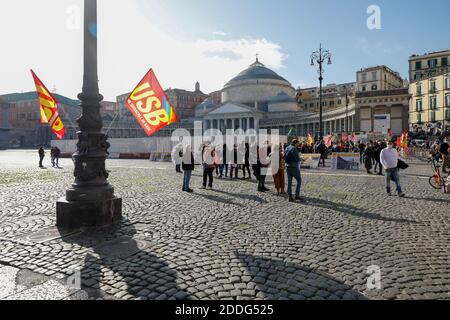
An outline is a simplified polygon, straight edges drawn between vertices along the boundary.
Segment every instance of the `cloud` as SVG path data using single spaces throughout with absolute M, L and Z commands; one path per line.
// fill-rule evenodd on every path
M 227 33 L 226 33 L 222 31 L 216 31 L 212 33 L 213 35 L 218 36 L 227 36 Z
M 99 84 L 101 92 L 107 100 L 115 100 L 116 96 L 132 90 L 149 68 L 153 68 L 164 88 L 173 87 L 193 90 L 196 81 L 201 82 L 203 92 L 211 92 L 222 88 L 224 84 L 254 61 L 257 52 L 263 63 L 276 70 L 284 67 L 283 61 L 288 57 L 283 53 L 280 45 L 266 39 L 256 39 L 249 37 L 223 40 L 205 39 L 192 40 L 179 39 L 177 35 L 168 34 L 153 25 L 150 18 L 145 16 L 138 11 L 134 1 L 102 0 L 99 4 L 98 46 L 99 62 Z M 6 10 L 0 11 L 0 37 L 3 43 L 9 43 L 9 50 L 3 49 L 0 64 L 0 94 L 34 89 L 28 69 L 33 67 L 48 87 L 56 86 L 59 93 L 74 98 L 82 89 L 82 29 L 70 30 L 67 26 L 68 17 L 67 9 L 74 4 L 82 9 L 83 0 L 61 0 L 56 2 L 52 0 L 31 1 L 25 0 L 7 1 Z

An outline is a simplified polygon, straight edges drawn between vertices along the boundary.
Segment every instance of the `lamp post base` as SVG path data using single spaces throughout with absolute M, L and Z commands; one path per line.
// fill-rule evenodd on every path
M 101 227 L 111 225 L 121 221 L 122 217 L 122 199 L 114 197 L 110 199 L 91 201 L 69 201 L 64 198 L 59 200 L 57 203 L 57 227 L 69 230 L 73 230 L 85 227 Z

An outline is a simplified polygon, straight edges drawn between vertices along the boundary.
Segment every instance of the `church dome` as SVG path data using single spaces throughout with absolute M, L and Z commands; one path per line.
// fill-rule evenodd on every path
M 259 79 L 270 79 L 275 80 L 286 81 L 287 83 L 287 80 L 280 76 L 278 74 L 271 70 L 267 68 L 264 64 L 260 63 L 258 59 L 257 59 L 255 63 L 254 63 L 248 68 L 240 73 L 229 82 L 246 80 Z
M 200 109 L 210 109 L 215 107 L 216 106 L 213 101 L 209 98 L 207 99 L 205 99 L 200 105 L 199 104 L 197 108 Z
M 293 97 L 289 96 L 286 92 L 282 91 L 277 95 L 272 98 L 271 97 L 270 103 L 295 103 L 296 101 Z
M 238 103 L 255 105 L 256 102 L 262 105 L 267 105 L 273 97 L 282 92 L 291 97 L 295 97 L 295 90 L 292 86 L 289 81 L 280 76 L 276 73 L 268 68 L 263 64 L 258 59 L 248 68 L 240 73 L 225 85 L 222 91 L 222 102 L 226 102 L 230 101 Z M 280 99 L 289 99 L 285 97 L 280 97 Z
M 200 117 L 207 113 L 210 110 L 216 107 L 217 106 L 210 98 L 206 98 L 201 104 L 196 107 L 195 111 L 195 115 L 196 117 Z

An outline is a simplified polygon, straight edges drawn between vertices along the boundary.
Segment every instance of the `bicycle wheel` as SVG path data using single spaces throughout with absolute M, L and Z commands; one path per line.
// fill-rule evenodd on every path
M 442 185 L 442 181 L 440 181 L 440 179 L 435 176 L 433 176 L 429 178 L 429 182 L 430 186 L 434 188 L 435 189 L 440 190 L 443 184 Z

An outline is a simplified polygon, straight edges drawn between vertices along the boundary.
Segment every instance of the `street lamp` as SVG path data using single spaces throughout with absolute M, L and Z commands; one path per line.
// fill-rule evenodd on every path
M 320 45 L 319 51 L 316 51 L 312 53 L 311 58 L 311 66 L 315 66 L 314 61 L 318 64 L 319 68 L 318 70 L 320 86 L 319 89 L 319 97 L 320 115 L 319 120 L 320 124 L 319 131 L 319 139 L 322 140 L 323 138 L 323 117 L 322 94 L 322 89 L 323 75 L 324 73 L 323 64 L 326 60 L 329 66 L 330 65 L 332 64 L 331 57 L 331 53 L 327 50 L 323 50 L 321 44 Z
M 349 131 L 349 115 L 348 115 L 349 99 L 348 88 L 345 84 L 343 87 L 345 91 L 346 111 L 345 129 L 347 137 L 348 137 Z
M 97 227 L 110 225 L 121 220 L 122 216 L 122 199 L 114 197 L 114 189 L 107 181 L 109 175 L 106 170 L 105 163 L 110 145 L 107 141 L 108 137 L 102 132 L 103 122 L 100 113 L 101 103 L 103 96 L 99 93 L 98 80 L 97 44 L 97 0 L 84 0 L 84 72 L 82 93 L 77 97 L 81 100 L 82 116 L 77 120 L 80 129 L 77 133 L 78 137 L 77 150 L 73 156 L 75 168 L 74 172 L 75 180 L 71 188 L 66 191 L 66 197 L 57 202 L 57 224 L 59 228 L 72 230 L 84 227 Z

